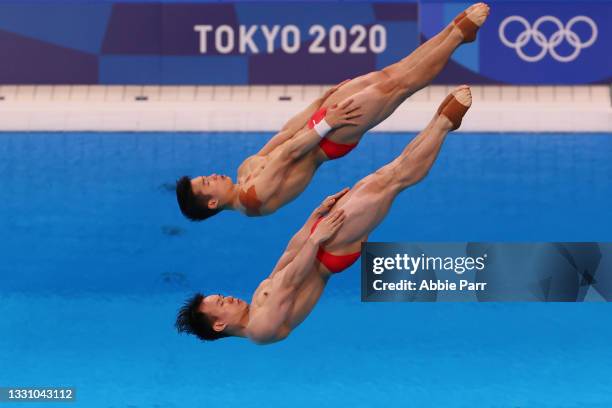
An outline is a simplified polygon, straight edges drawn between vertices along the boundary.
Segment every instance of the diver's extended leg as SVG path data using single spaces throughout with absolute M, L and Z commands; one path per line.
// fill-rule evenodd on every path
M 457 25 L 453 25 L 452 29 L 448 35 L 436 47 L 425 54 L 412 66 L 401 67 L 390 72 L 390 77 L 388 81 L 384 81 L 380 84 L 382 91 L 399 88 L 409 95 L 421 89 L 432 81 L 440 72 L 444 67 L 457 47 L 464 42 L 473 40 L 479 27 L 484 23 L 489 13 L 489 7 L 483 3 L 479 3 L 470 9 L 462 20 Z
M 448 133 L 459 126 L 462 118 L 471 105 L 471 95 L 469 87 L 461 86 L 456 89 L 443 101 L 428 127 L 410 142 L 398 157 L 372 174 L 358 182 L 339 204 L 340 208 L 344 209 L 347 218 L 342 228 L 337 235 L 326 247 L 333 253 L 337 252 L 344 253 L 347 249 L 354 250 L 383 219 L 387 214 L 395 198 L 400 192 L 422 180 L 428 173 L 436 159 L 443 143 Z
M 382 71 L 392 76 L 394 73 L 408 70 L 415 66 L 424 56 L 434 49 L 444 41 L 452 31 L 454 26 L 458 23 L 475 7 L 483 3 L 478 3 L 472 5 L 461 13 L 440 32 L 419 46 L 410 54 L 401 60 L 384 68 Z

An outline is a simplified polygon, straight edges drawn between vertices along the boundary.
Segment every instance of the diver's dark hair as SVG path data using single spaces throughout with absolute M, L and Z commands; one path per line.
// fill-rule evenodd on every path
M 179 207 L 184 216 L 193 221 L 201 221 L 215 215 L 221 211 L 221 209 L 209 209 L 206 205 L 202 205 L 201 200 L 197 198 L 193 192 L 191 184 L 191 179 L 187 176 L 183 176 L 176 182 L 176 194 Z
M 204 294 L 197 293 L 188 299 L 178 312 L 175 326 L 179 334 L 183 332 L 195 335 L 200 339 L 206 341 L 211 341 L 226 337 L 230 336 L 222 332 L 215 331 L 212 326 L 212 321 L 203 313 L 199 311 L 200 305 L 204 298 Z

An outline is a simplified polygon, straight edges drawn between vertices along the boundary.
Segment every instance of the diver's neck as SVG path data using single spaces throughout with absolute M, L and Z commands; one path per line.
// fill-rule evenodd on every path
M 240 320 L 240 322 L 237 326 L 237 327 L 232 328 L 229 330 L 227 330 L 227 333 L 233 336 L 246 338 L 247 337 L 246 330 L 248 326 L 249 322 L 250 310 L 250 304 L 249 306 L 245 311 L 243 315 Z
M 227 203 L 225 204 L 224 209 L 231 210 L 238 210 L 240 207 L 240 202 L 239 197 L 241 186 L 237 183 L 233 184 L 231 192 L 229 193 L 230 197 Z

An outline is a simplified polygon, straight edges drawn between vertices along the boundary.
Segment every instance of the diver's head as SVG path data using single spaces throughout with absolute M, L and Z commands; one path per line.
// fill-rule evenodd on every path
M 201 176 L 191 179 L 186 176 L 182 177 L 177 181 L 176 188 L 177 200 L 182 213 L 188 218 L 193 221 L 200 221 L 215 215 L 225 208 L 223 207 L 232 201 L 232 194 L 234 186 L 230 177 L 223 175 L 212 174 L 208 176 Z
M 195 335 L 202 340 L 216 340 L 225 337 L 237 335 L 241 335 L 246 321 L 248 321 L 249 304 L 239 299 L 230 296 L 214 295 L 205 296 L 199 293 L 187 300 L 183 307 L 179 310 L 175 325 L 179 332 L 184 332 Z

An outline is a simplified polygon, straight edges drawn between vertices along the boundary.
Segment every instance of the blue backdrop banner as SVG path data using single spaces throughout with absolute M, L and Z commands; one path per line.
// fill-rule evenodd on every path
M 277 3 L 245 2 L 241 3 L 189 3 L 173 4 L 151 3 L 34 4 L 30 3 L 0 4 L 0 53 L 12 63 L 0 66 L 0 82 L 4 83 L 201 84 L 288 84 L 333 83 L 383 67 L 404 57 L 418 46 L 417 4 L 412 2 L 392 3 L 377 3 L 303 2 Z
M 0 67 L 0 83 L 7 84 L 308 84 L 333 83 L 378 69 L 400 60 L 446 25 L 470 3 L 424 1 L 358 2 L 297 1 L 275 2 L 121 2 L 93 1 L 42 1 L 0 2 L 0 53 L 4 62 Z M 541 84 L 604 83 L 612 80 L 612 2 L 520 2 L 498 1 L 492 3 L 492 13 L 475 43 L 460 47 L 436 81 L 440 83 L 478 83 Z
M 473 46 L 463 46 L 455 52 L 450 63 L 436 81 L 440 83 L 455 83 L 562 84 L 608 83 L 612 81 L 612 2 L 554 2 L 497 1 L 491 4 L 491 13 Z M 431 38 L 470 3 L 446 2 L 423 2 L 420 7 L 420 21 L 422 40 Z

